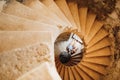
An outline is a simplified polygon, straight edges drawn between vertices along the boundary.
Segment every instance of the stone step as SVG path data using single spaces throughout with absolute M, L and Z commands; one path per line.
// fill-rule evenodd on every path
M 72 67 L 71 68 L 71 69 L 73 73 L 75 79 L 73 80 L 82 80 L 81 76 L 79 74 L 76 70 L 74 66 Z
M 84 56 L 83 61 L 92 63 L 97 64 L 99 64 L 105 66 L 109 66 L 111 62 L 110 57 L 99 57 L 89 58 L 85 58 Z
M 93 25 L 88 35 L 86 37 L 85 35 L 85 39 L 84 37 L 86 45 L 87 45 L 90 41 L 101 28 L 103 25 L 103 23 L 99 21 L 96 20 Z
M 87 74 L 77 65 L 78 66 L 75 66 L 76 71 L 77 71 L 82 78 L 82 80 L 92 80 L 92 78 Z
M 43 79 L 48 80 L 61 80 L 61 79 L 53 66 L 53 68 L 51 68 L 49 63 L 47 62 L 45 62 L 41 64 L 37 67 L 29 71 L 17 79 L 18 80 L 45 80 Z M 47 75 L 47 76 L 46 77 L 46 75 Z
M 108 33 L 103 27 L 102 30 L 101 28 L 89 43 L 88 42 L 87 48 L 91 47 L 92 46 L 104 38 L 108 35 Z
M 81 31 L 82 35 L 85 35 L 85 30 L 87 17 L 88 8 L 86 7 L 82 7 L 80 8 L 79 9 L 79 16 L 81 27 Z
M 53 25 L 58 25 L 53 19 L 51 20 L 52 19 L 48 17 L 43 14 L 36 12 L 38 11 L 33 10 L 30 8 L 16 1 L 13 1 L 9 2 L 5 8 L 4 8 L 2 12 L 6 13 L 7 14 L 14 15 L 20 17 L 29 19 L 37 21 L 42 22 Z
M 60 75 L 61 70 L 63 66 L 60 62 L 59 68 L 58 66 L 57 70 Z
M 1 35 L 0 40 L 0 45 L 3 45 L 1 46 L 0 47 L 0 52 L 8 51 L 14 49 L 23 47 L 29 45 L 41 42 L 45 43 L 49 43 L 47 44 L 52 45 L 52 36 L 51 32 L 47 32 L 41 31 L 43 32 L 35 31 L 0 31 L 0 37 Z
M 87 62 L 81 62 L 82 65 L 86 66 L 86 67 L 95 71 L 101 74 L 106 75 L 107 72 L 104 66 L 91 63 Z
M 70 63 L 71 66 L 76 65 L 76 62 L 72 61 Z
M 68 68 L 68 66 L 65 66 L 64 78 L 63 80 L 69 80 Z
M 85 29 L 85 35 L 87 36 L 89 33 L 94 22 L 96 18 L 96 14 L 95 14 L 88 12 L 87 15 L 87 17 Z
M 73 17 L 69 8 L 67 4 L 66 0 L 55 0 L 55 2 L 57 5 L 65 15 L 72 25 L 72 27 L 76 27 L 75 28 L 77 27 Z
M 93 52 L 87 53 L 85 53 L 87 54 L 83 56 L 88 57 L 95 57 L 108 56 L 112 55 L 111 51 L 109 47 L 104 47 L 106 48 L 103 48 L 99 50 Z
M 79 17 L 78 6 L 76 1 L 72 2 L 71 1 L 67 1 L 67 3 L 68 5 L 72 15 L 77 26 L 79 32 L 80 30 L 81 32 L 80 27 L 80 22 Z
M 63 64 L 60 72 L 60 75 L 62 80 L 64 79 L 65 68 L 65 64 L 64 66 Z
M 111 45 L 111 43 L 109 39 L 110 38 L 105 37 L 107 38 L 105 38 L 98 42 L 94 45 L 91 47 L 87 49 L 86 48 L 86 53 L 87 53 L 97 50 L 107 47 Z
M 59 34 L 60 33 L 60 29 L 58 28 L 56 27 L 58 26 L 48 24 L 42 23 L 36 21 L 30 20 L 23 18 L 15 16 L 2 13 L 0 13 L 0 30 L 9 31 L 51 31 L 53 33 L 57 33 L 52 35 L 55 36 L 52 38 L 56 39 L 56 38 Z
M 59 18 L 65 22 L 66 26 L 71 26 L 71 24 L 64 14 L 53 0 L 40 0 L 42 3 L 48 7 L 48 9 L 56 13 L 57 16 L 59 16 Z
M 41 2 L 38 0 L 24 0 L 23 4 L 26 6 L 27 6 L 33 10 L 35 10 L 33 11 L 41 14 L 39 15 L 43 15 L 47 17 L 52 21 L 54 20 L 58 26 L 59 25 L 60 25 L 65 27 L 66 25 L 66 23 L 64 22 L 52 11 Z
M 56 67 L 58 68 L 61 64 L 60 60 L 57 58 L 55 58 Z
M 57 69 L 59 66 L 59 59 L 55 57 L 55 63 Z
M 58 69 L 61 65 L 61 62 L 59 61 L 57 63 L 56 61 L 56 66 Z
M 100 80 L 100 74 L 86 67 L 82 65 L 78 65 L 80 68 L 81 69 L 94 80 Z
M 70 67 L 68 67 L 68 70 L 69 80 L 75 80 L 73 73 Z

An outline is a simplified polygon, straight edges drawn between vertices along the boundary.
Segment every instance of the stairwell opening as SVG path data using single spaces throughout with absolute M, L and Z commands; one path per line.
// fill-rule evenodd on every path
M 65 32 L 61 34 L 60 34 L 57 38 L 55 42 L 54 51 L 55 49 L 55 61 L 58 61 L 63 64 L 67 66 L 72 66 L 78 64 L 82 59 L 84 51 L 85 45 L 84 47 L 84 43 L 82 39 L 77 33 L 69 32 Z

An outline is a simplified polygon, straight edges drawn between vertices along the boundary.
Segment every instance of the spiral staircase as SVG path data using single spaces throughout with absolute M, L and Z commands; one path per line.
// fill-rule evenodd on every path
M 54 63 L 55 61 L 56 68 L 62 80 L 101 80 L 101 77 L 106 75 L 108 73 L 107 72 L 106 68 L 110 66 L 111 62 L 111 55 L 113 54 L 111 50 L 111 44 L 110 40 L 108 36 L 109 35 L 107 31 L 103 28 L 104 23 L 102 21 L 98 21 L 96 18 L 96 14 L 92 13 L 87 7 L 79 7 L 77 1 L 73 0 L 44 0 L 24 0 L 20 2 L 17 2 L 16 0 L 12 0 L 7 2 L 5 6 L 1 9 L 0 16 L 0 34 L 1 36 L 5 34 L 7 34 L 7 36 L 14 35 L 14 41 L 12 42 L 17 41 L 15 38 L 16 38 L 20 40 L 22 40 L 17 42 L 20 43 L 15 45 L 10 48 L 6 48 L 5 50 L 9 50 L 16 46 L 19 47 L 24 45 L 22 45 L 21 45 L 24 40 L 23 41 L 21 37 L 20 39 L 19 38 L 21 35 L 26 37 L 24 37 L 27 43 L 23 44 L 26 45 L 33 43 L 40 40 L 42 42 L 50 43 L 49 45 L 53 46 L 54 43 L 56 46 L 56 42 L 64 41 L 71 33 L 76 34 L 83 41 L 84 45 L 84 50 L 81 56 L 81 53 L 70 55 L 71 56 L 69 60 L 65 63 L 61 62 L 60 57 L 59 59 L 60 53 L 55 53 L 55 57 L 52 55 L 54 61 L 54 57 L 55 59 Z M 9 46 L 9 40 L 8 43 L 4 42 L 0 43 L 4 46 Z M 27 35 L 28 33 L 36 37 L 27 38 L 27 37 L 31 35 Z M 4 1 L 2 2 L 1 0 L 0 5 L 1 8 L 4 3 Z M 3 36 L 5 38 L 0 38 L 3 40 L 8 41 L 6 40 L 8 39 Z M 52 47 L 51 51 L 57 48 Z M 36 39 L 32 41 L 33 38 L 35 38 Z

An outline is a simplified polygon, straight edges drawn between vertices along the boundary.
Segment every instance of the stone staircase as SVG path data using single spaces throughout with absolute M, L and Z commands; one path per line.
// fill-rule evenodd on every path
M 96 18 L 97 15 L 93 13 L 86 7 L 80 7 L 77 2 L 78 1 L 72 0 L 24 0 L 21 2 L 19 2 L 15 0 L 11 0 L 7 2 L 5 1 L 0 1 L 0 46 L 0 80 L 62 80 L 101 80 L 101 77 L 106 75 L 108 73 L 107 72 L 106 68 L 110 66 L 111 62 L 111 57 L 113 54 L 111 50 L 111 42 L 108 36 L 108 32 L 104 29 L 103 25 L 104 25 L 102 21 L 98 21 Z M 77 34 L 81 39 L 84 43 L 84 50 L 82 57 L 80 53 L 72 55 L 71 56 L 71 60 L 66 63 L 65 64 L 60 61 L 59 57 L 60 53 L 56 53 L 55 51 L 56 47 L 54 49 L 54 45 L 56 45 L 56 42 L 60 41 L 64 41 L 71 33 Z

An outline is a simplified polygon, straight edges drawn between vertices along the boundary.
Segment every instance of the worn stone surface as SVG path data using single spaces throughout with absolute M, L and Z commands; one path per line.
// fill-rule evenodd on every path
M 15 80 L 22 75 L 27 72 L 36 67 L 40 64 L 42 63 L 40 62 L 46 62 L 46 61 L 50 62 L 51 61 L 50 58 L 50 51 L 47 45 L 43 44 L 39 43 L 41 44 L 36 44 L 32 45 L 22 48 L 18 48 L 14 50 L 6 52 L 4 52 L 4 53 L 0 55 L 0 80 Z

